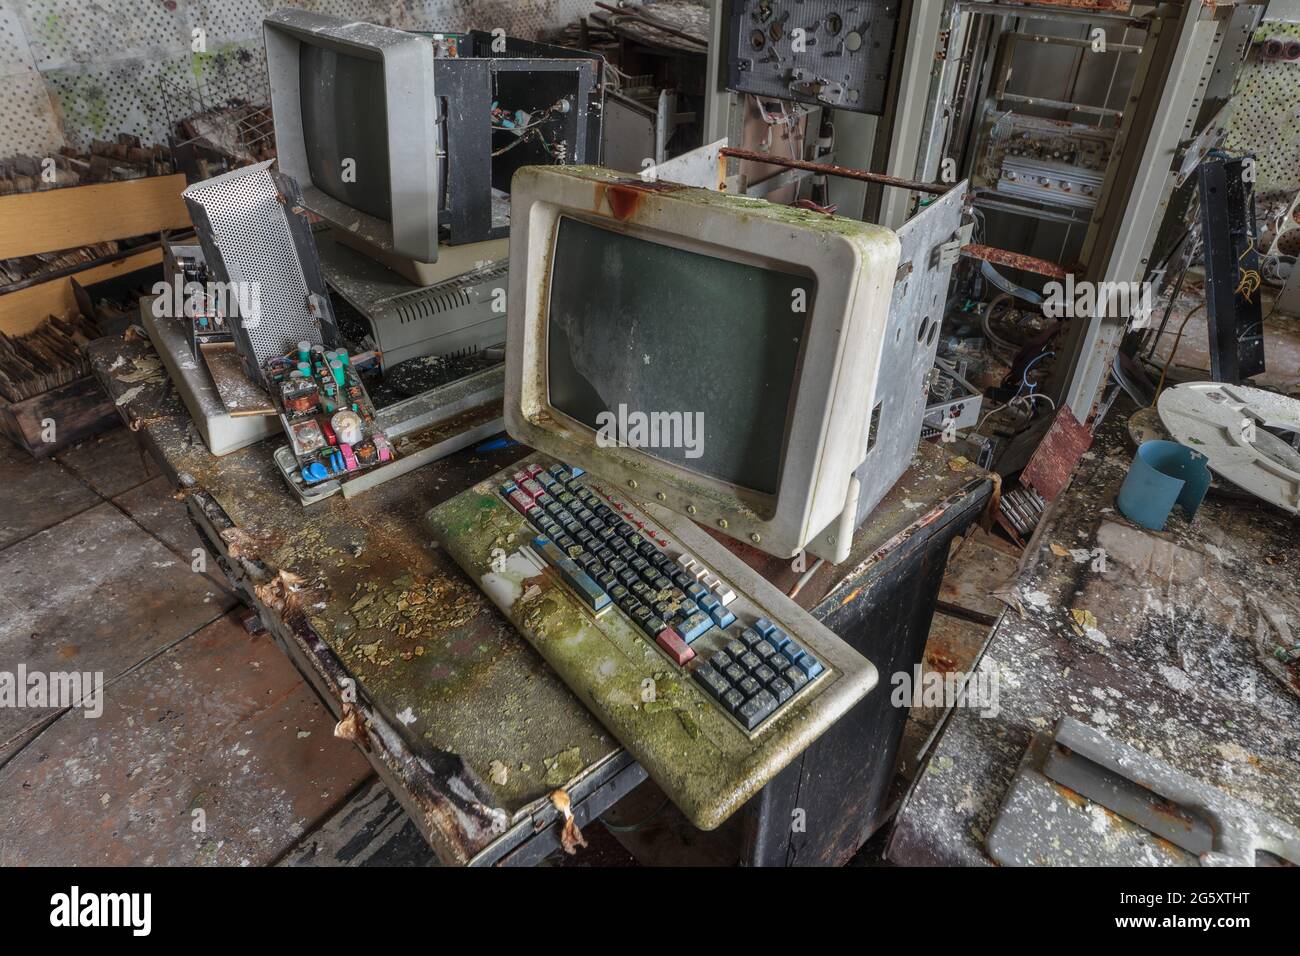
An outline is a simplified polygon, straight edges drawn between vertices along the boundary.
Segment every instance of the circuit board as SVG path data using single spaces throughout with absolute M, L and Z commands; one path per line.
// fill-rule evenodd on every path
M 828 106 L 854 112 L 883 114 L 901 0 L 735 0 L 727 33 L 728 89 L 761 96 Z
M 973 180 L 976 187 L 991 188 L 1002 194 L 1041 203 L 1085 209 L 1094 208 L 1101 194 L 1105 175 L 1117 134 L 1113 129 L 1012 113 L 1000 114 L 987 128 L 985 157 Z
M 300 470 L 301 479 L 307 486 L 353 474 L 392 460 L 397 453 L 375 421 L 376 410 L 346 349 L 328 350 L 321 345 L 302 341 L 295 352 L 267 361 L 264 368 L 273 399 Z

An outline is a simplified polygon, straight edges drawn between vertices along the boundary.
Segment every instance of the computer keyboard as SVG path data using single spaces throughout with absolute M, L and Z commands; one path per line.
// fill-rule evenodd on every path
M 583 471 L 537 456 L 500 473 L 429 512 L 426 520 L 442 545 L 696 825 L 709 830 L 723 820 L 876 684 L 874 667 L 694 523 L 657 506 L 635 502 Z

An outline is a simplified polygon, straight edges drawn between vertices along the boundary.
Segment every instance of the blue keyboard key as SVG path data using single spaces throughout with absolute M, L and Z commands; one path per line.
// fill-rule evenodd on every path
M 724 628 L 735 622 L 735 615 L 711 594 L 707 594 L 698 601 L 699 608 L 707 613 L 718 627 Z
M 786 641 L 778 650 L 788 658 L 794 664 L 804 652 L 803 648 L 792 640 L 787 639 Z
M 795 666 L 801 669 L 807 676 L 811 680 L 823 671 L 823 666 L 817 659 L 806 652 L 795 662 Z
M 593 611 L 598 611 L 610 604 L 610 598 L 591 576 L 563 552 L 549 538 L 538 536 L 533 539 L 534 546 L 549 563 L 555 567 L 565 581 Z
M 508 497 L 512 493 L 517 490 L 517 485 L 512 481 L 508 481 L 501 486 L 500 490 L 503 495 Z
M 686 593 L 692 598 L 699 602 L 701 598 L 709 595 L 708 590 L 702 585 L 697 582 L 688 585 L 685 589 Z
M 784 652 L 784 648 L 788 646 L 790 642 L 790 638 L 779 628 L 774 627 L 766 639 L 778 651 Z
M 711 595 L 707 591 L 701 596 L 692 595 L 696 600 L 699 608 L 712 616 L 712 611 L 721 606 L 721 602 Z
M 571 466 L 570 469 L 571 475 L 576 478 L 581 476 L 585 474 L 585 470 L 579 467 L 575 466 Z
M 697 639 L 714 626 L 714 622 L 708 615 L 698 612 L 687 617 L 675 625 L 675 629 L 688 644 Z
M 759 633 L 762 637 L 767 638 L 772 631 L 776 630 L 775 625 L 769 620 L 765 618 L 758 618 L 753 625 L 753 629 Z

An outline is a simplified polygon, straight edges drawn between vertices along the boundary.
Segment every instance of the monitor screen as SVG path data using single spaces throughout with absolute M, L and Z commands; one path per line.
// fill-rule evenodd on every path
M 355 209 L 388 222 L 392 219 L 383 62 L 342 53 L 302 42 L 299 59 L 302 126 L 307 163 L 312 183 L 332 198 Z
M 621 233 L 569 217 L 560 218 L 554 247 L 547 327 L 548 400 L 552 407 L 597 432 L 614 421 L 626 423 L 623 438 L 638 438 L 632 429 L 641 424 L 640 441 L 628 440 L 643 452 L 726 483 L 770 495 L 777 491 L 787 420 L 790 414 L 808 317 L 812 314 L 816 285 L 811 277 L 696 252 Z M 656 439 L 660 447 L 645 447 L 647 438 Z M 657 413 L 659 428 L 648 427 Z M 667 417 L 679 413 L 677 426 Z

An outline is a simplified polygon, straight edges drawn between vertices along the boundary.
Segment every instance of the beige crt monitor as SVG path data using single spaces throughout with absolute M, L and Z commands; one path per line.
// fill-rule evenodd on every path
M 604 168 L 524 167 L 513 179 L 505 418 L 511 436 L 619 486 L 633 499 L 654 502 L 774 555 L 790 557 L 856 507 L 854 471 L 864 460 L 899 249 L 897 235 L 882 227 L 696 188 L 642 181 Z M 842 537 L 831 561 L 846 558 L 850 535 Z

